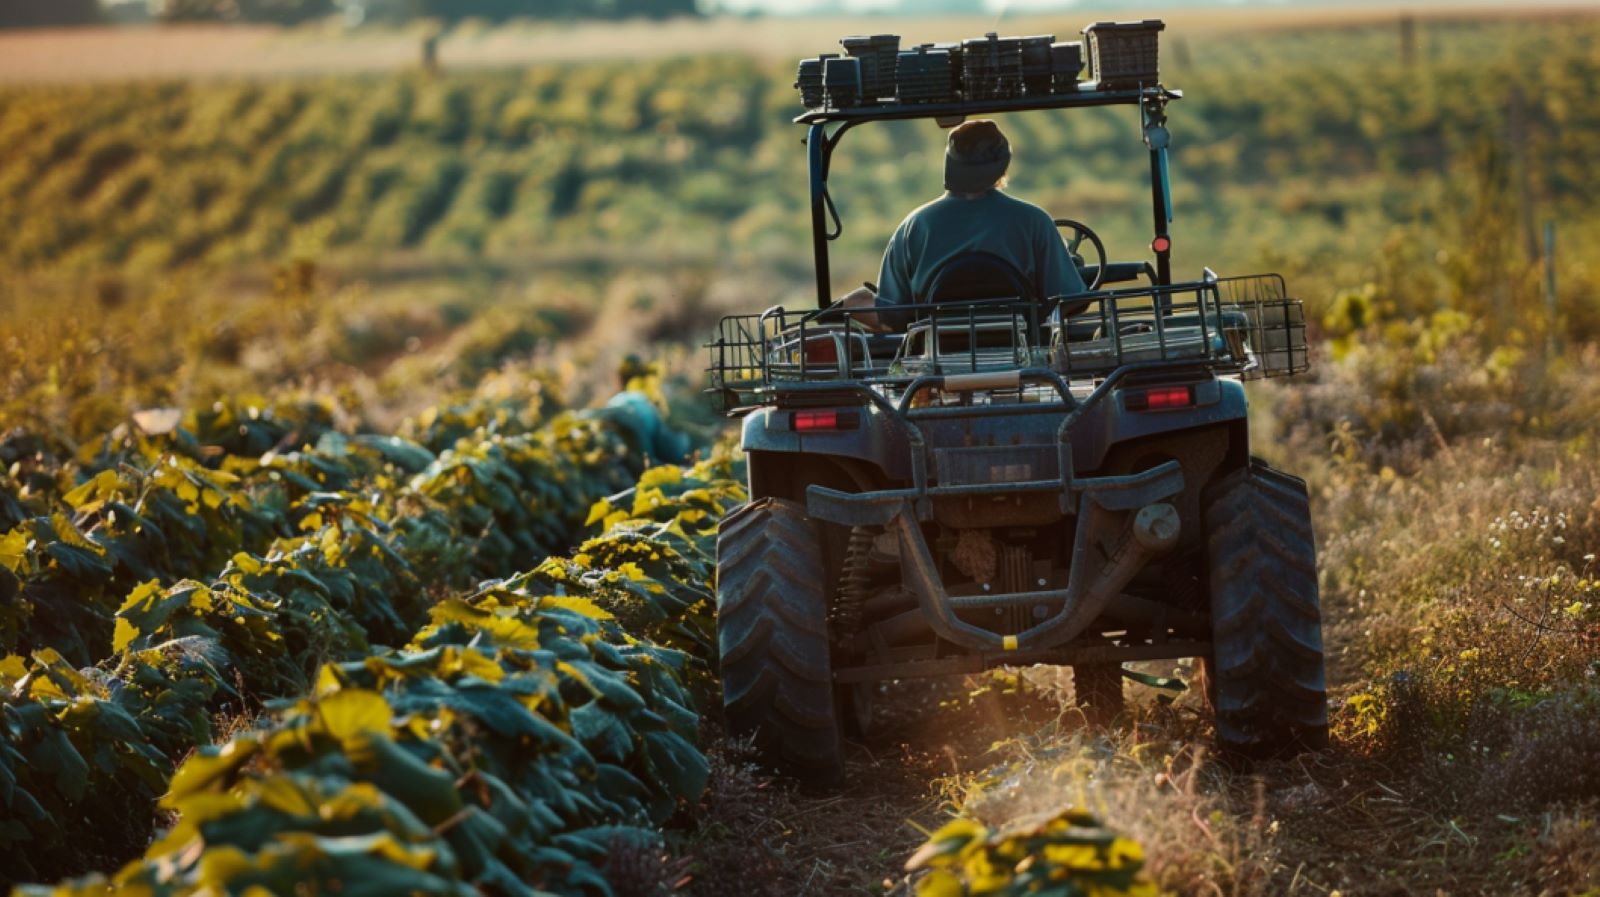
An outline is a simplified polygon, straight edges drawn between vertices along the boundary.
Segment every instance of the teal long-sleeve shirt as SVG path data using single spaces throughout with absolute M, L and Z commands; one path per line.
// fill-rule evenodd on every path
M 896 230 L 886 249 L 879 274 L 877 306 L 906 306 L 924 297 L 933 275 L 949 259 L 968 252 L 988 252 L 1009 261 L 1048 298 L 1086 292 L 1086 286 L 1049 214 L 1039 207 L 994 189 L 974 198 L 949 193 L 911 212 Z

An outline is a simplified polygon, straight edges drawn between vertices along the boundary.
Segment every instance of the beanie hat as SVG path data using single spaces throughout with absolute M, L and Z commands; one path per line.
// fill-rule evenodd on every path
M 952 130 L 947 143 L 945 158 L 945 188 L 958 193 L 979 193 L 994 187 L 1008 169 L 1011 158 L 1009 142 L 994 122 L 985 118 L 964 123 Z

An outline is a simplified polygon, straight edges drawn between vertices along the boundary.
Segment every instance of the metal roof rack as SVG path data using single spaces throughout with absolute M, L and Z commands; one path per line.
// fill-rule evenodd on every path
M 969 116 L 1050 109 L 1129 105 L 1134 106 L 1150 102 L 1162 103 L 1183 98 L 1183 91 L 1159 86 L 1113 90 L 1100 90 L 1095 82 L 1081 82 L 1077 91 L 1044 95 L 942 103 L 888 103 L 856 106 L 840 109 L 811 110 L 795 118 L 794 123 L 806 125 L 834 123 L 856 123 L 885 120 L 928 119 L 961 119 Z

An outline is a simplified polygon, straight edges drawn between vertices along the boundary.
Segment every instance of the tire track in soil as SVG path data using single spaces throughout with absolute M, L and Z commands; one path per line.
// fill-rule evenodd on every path
M 786 782 L 754 772 L 740 745 L 730 745 L 721 732 L 707 733 L 713 756 L 713 779 L 702 822 L 700 843 L 690 852 L 696 871 L 685 893 L 709 897 L 907 893 L 903 863 L 926 838 L 914 825 L 933 830 L 948 820 L 959 776 L 984 770 L 996 762 L 991 746 L 1009 737 L 1032 732 L 1061 716 L 1066 706 L 1051 686 L 1009 692 L 993 677 L 970 676 L 882 684 L 874 695 L 871 727 L 866 735 L 846 741 L 846 785 L 835 794 L 805 794 Z M 1056 675 L 1042 669 L 1028 674 L 1030 683 Z

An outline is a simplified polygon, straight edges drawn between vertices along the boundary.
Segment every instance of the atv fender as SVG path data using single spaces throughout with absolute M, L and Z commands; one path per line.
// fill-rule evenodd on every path
M 1119 400 L 1102 402 L 1073 427 L 1071 434 L 1075 458 L 1079 470 L 1091 470 L 1101 468 L 1113 446 L 1152 436 L 1197 429 L 1221 423 L 1248 420 L 1248 410 L 1243 384 L 1236 380 L 1217 378 L 1195 384 L 1195 406 L 1172 411 L 1128 411 Z
M 763 407 L 747 415 L 743 421 L 742 446 L 746 452 L 801 453 L 810 456 L 829 456 L 862 461 L 882 471 L 889 479 L 902 480 L 910 478 L 910 441 L 900 422 L 874 405 L 869 404 L 849 409 L 860 414 L 859 425 L 853 428 L 830 431 L 795 432 L 792 425 L 793 409 Z

